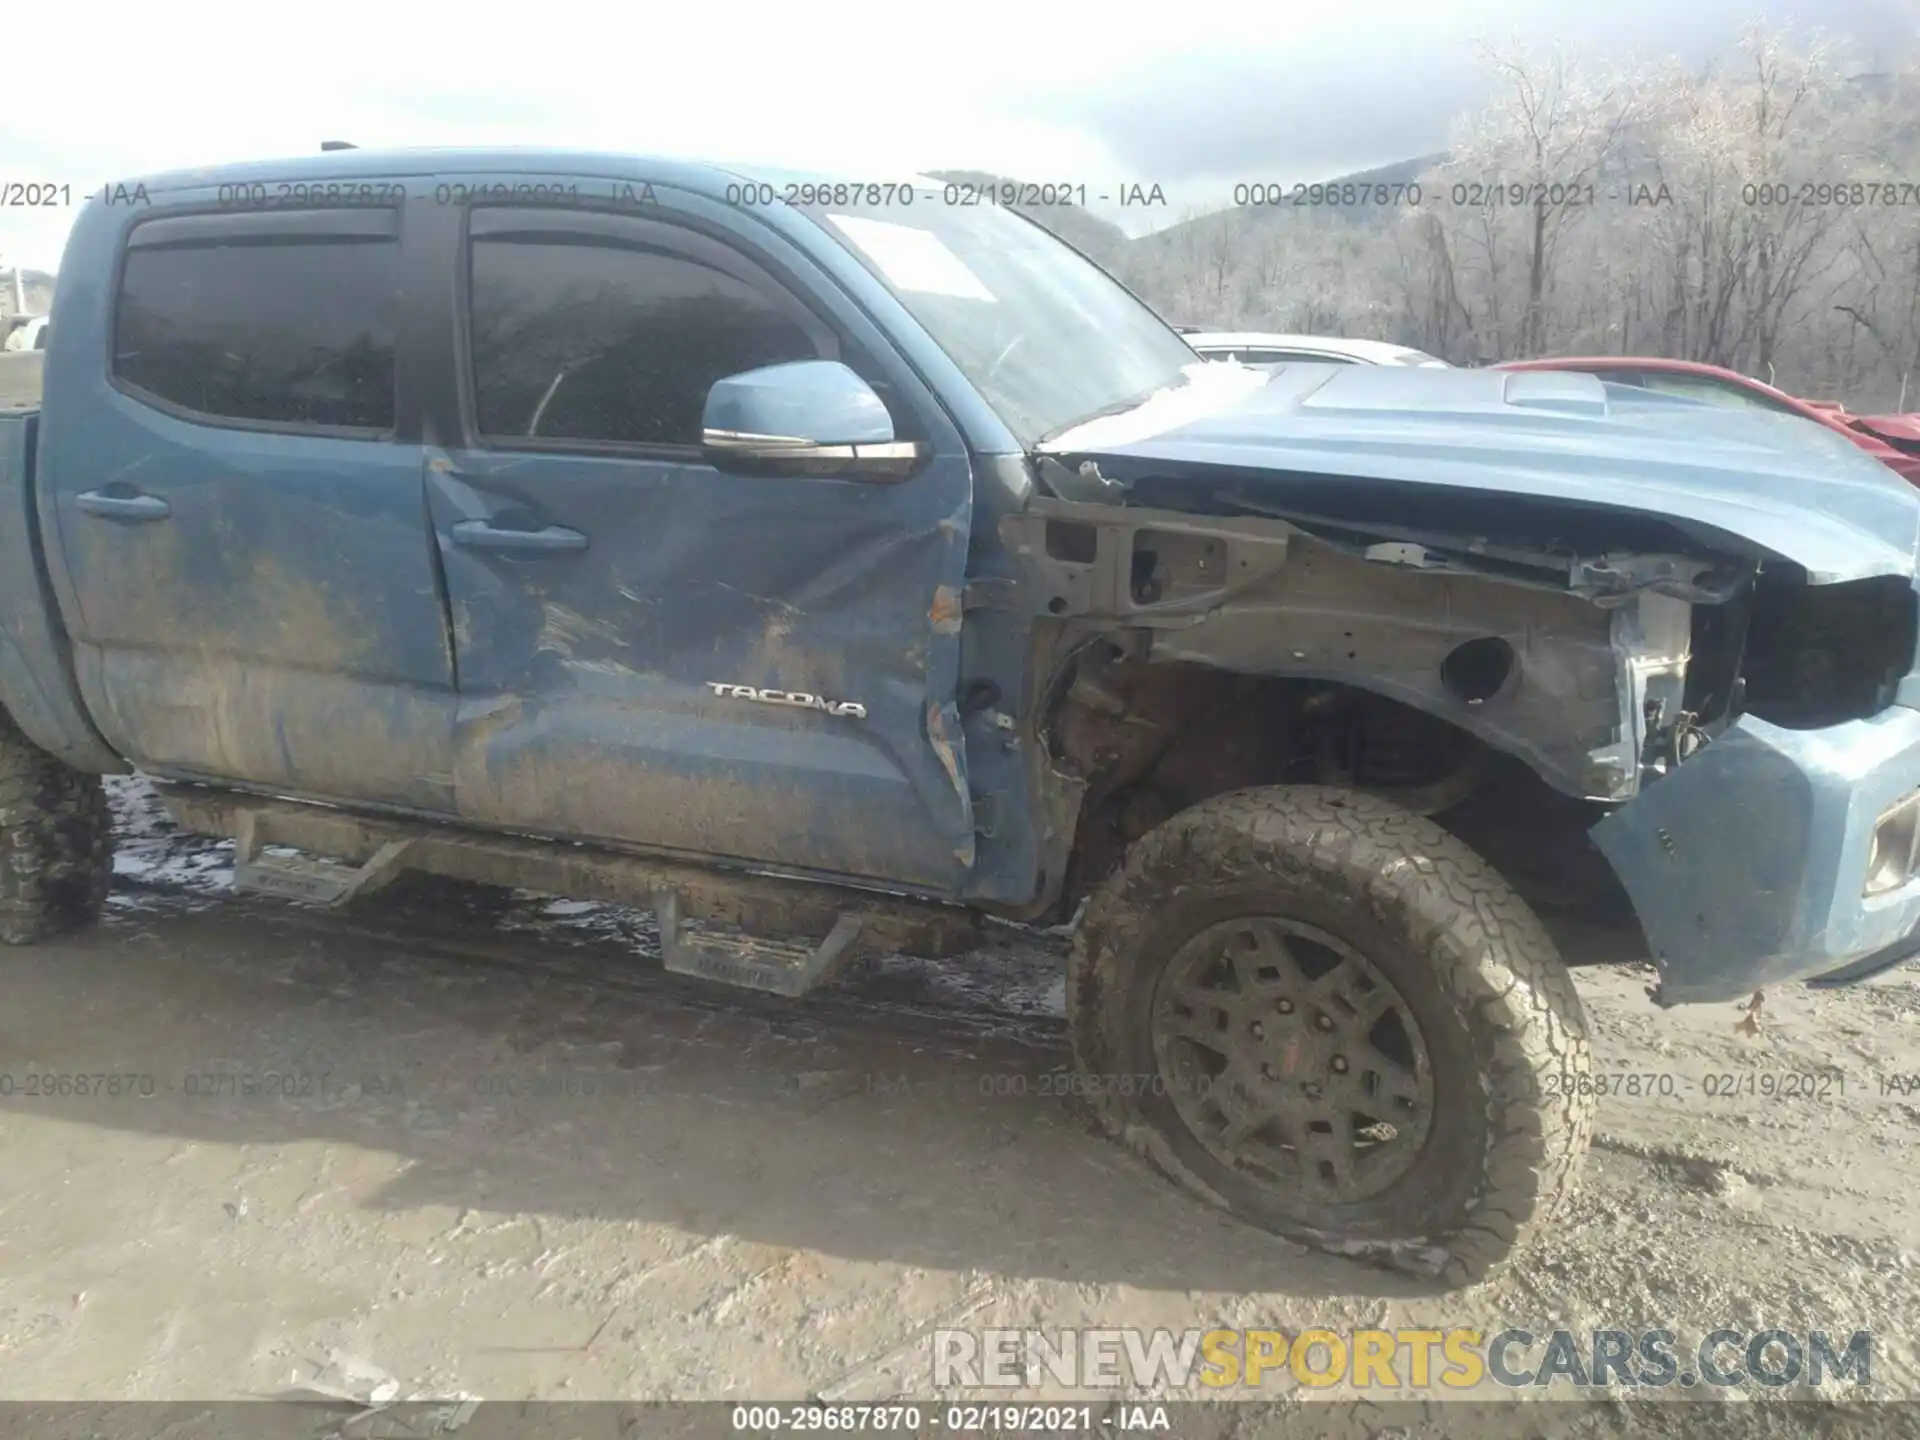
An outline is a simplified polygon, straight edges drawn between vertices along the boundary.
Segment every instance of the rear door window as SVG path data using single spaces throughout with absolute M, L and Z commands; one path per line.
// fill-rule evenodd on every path
M 333 227 L 317 216 L 190 217 L 150 222 L 133 231 L 118 292 L 112 371 L 117 382 L 139 399 L 198 417 L 276 429 L 390 432 L 395 420 L 395 358 L 399 305 L 399 251 L 396 215 L 359 211 Z

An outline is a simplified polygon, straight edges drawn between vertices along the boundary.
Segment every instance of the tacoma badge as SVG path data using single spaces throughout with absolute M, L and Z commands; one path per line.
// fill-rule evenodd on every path
M 864 705 L 857 702 L 828 700 L 812 694 L 716 682 L 706 682 L 715 695 L 727 698 L 751 700 L 765 703 L 817 710 L 831 715 L 865 719 L 867 715 Z

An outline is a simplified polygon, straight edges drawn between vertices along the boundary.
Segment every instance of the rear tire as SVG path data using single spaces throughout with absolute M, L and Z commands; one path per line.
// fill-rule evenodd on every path
M 101 777 L 76 771 L 27 740 L 10 718 L 0 712 L 0 944 L 23 945 L 51 938 L 94 922 L 102 911 L 111 881 L 114 848 L 112 818 Z
M 1583 1012 L 1567 971 L 1537 918 L 1487 862 L 1436 824 L 1372 796 L 1318 786 L 1241 790 L 1192 807 L 1143 837 L 1091 900 L 1075 943 L 1068 988 L 1069 1019 L 1081 1087 L 1099 1125 L 1180 1184 L 1249 1222 L 1307 1245 L 1466 1285 L 1489 1276 L 1561 1209 L 1573 1191 L 1592 1125 L 1591 1060 Z

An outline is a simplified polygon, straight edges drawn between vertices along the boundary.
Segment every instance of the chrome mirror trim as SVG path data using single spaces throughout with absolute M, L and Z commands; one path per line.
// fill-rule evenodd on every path
M 763 462 L 796 474 L 830 476 L 838 473 L 878 479 L 904 479 L 927 454 L 926 446 L 910 441 L 833 445 L 821 444 L 799 437 L 757 434 L 709 428 L 703 430 L 703 447 L 718 460 L 727 459 Z
M 816 442 L 800 437 L 769 435 L 712 428 L 705 428 L 703 432 L 703 443 L 707 448 L 743 453 L 775 453 L 806 452 L 818 449 Z

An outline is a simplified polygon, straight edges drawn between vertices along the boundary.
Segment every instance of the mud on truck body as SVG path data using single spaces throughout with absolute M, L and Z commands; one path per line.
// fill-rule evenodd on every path
M 1916 674 L 1915 492 L 1849 444 L 1791 417 L 1727 412 L 1566 374 L 1290 365 L 1271 372 L 1200 362 L 1179 337 L 1093 264 L 1011 212 L 947 203 L 937 181 L 874 187 L 602 155 L 360 151 L 147 178 L 87 207 L 60 270 L 42 411 L 1 421 L 0 936 L 27 943 L 96 915 L 112 869 L 103 773 L 145 771 L 182 824 L 236 839 L 236 885 L 337 905 L 408 869 L 653 907 L 670 970 L 798 996 L 873 953 L 948 954 L 976 943 L 982 919 L 1078 923 L 1066 995 L 1079 1091 L 1093 1120 L 1180 1183 L 1259 1226 L 1334 1250 L 1471 1282 L 1548 1224 L 1571 1190 L 1591 1123 L 1588 1038 L 1569 973 L 1526 899 L 1563 870 L 1625 891 L 1656 957 L 1662 1003 L 1726 1000 L 1781 982 L 1847 983 L 1907 959 L 1920 918 L 1920 674 Z

